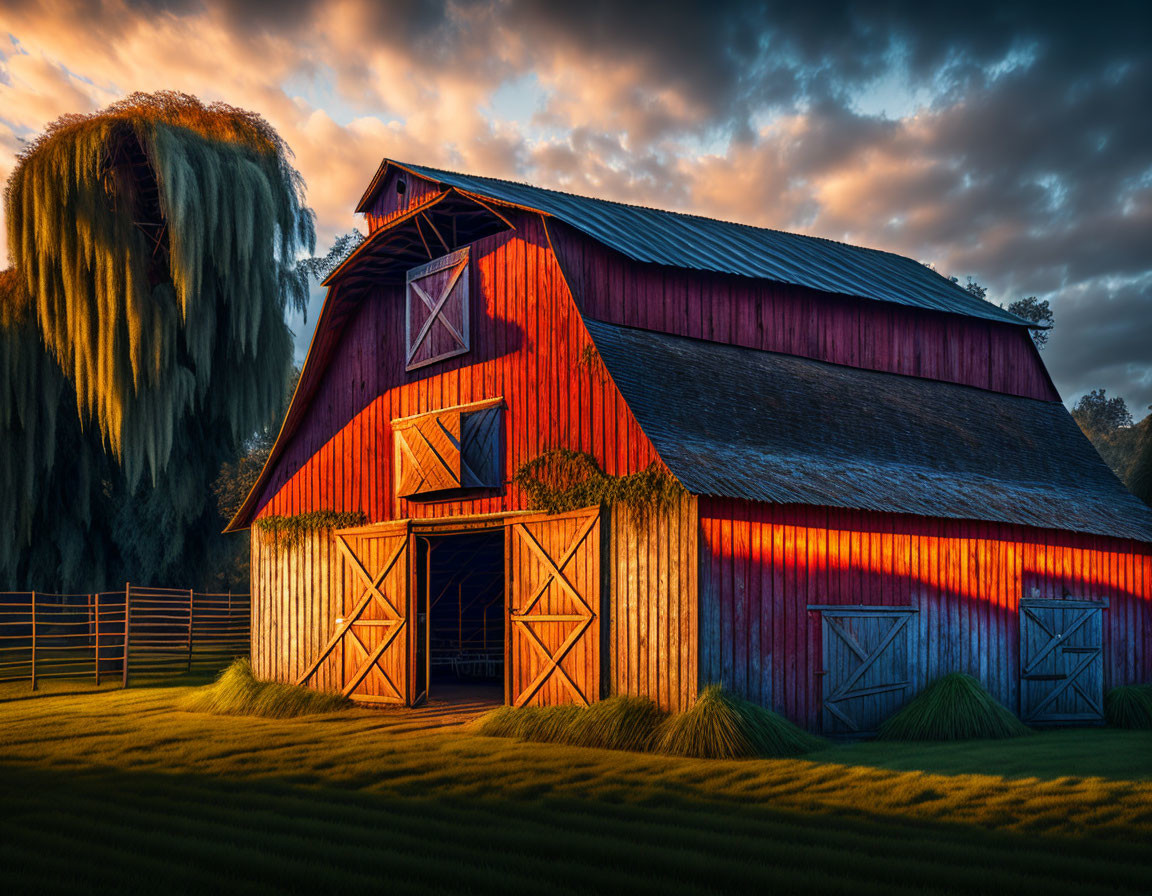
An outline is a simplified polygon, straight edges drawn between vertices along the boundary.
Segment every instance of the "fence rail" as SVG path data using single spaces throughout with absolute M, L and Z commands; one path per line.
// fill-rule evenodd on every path
M 151 678 L 195 671 L 216 671 L 249 651 L 250 607 L 249 595 L 146 587 L 127 584 L 123 590 L 81 594 L 59 594 L 39 592 L 0 592 L 0 682 L 29 681 L 33 690 L 42 678 L 92 678 L 97 683 L 117 677 L 126 688 L 134 676 Z

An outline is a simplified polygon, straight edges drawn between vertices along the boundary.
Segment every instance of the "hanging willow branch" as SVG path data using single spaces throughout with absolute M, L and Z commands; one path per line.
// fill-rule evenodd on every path
M 303 202 L 303 184 L 283 141 L 260 116 L 222 104 L 205 105 L 191 96 L 166 92 L 130 97 L 96 114 L 60 118 L 22 153 L 5 189 L 9 255 L 15 269 L 0 275 L 0 522 L 0 586 L 92 590 L 127 574 L 159 584 L 201 573 L 204 557 L 218 548 L 218 521 L 209 488 L 224 461 L 234 459 L 239 443 L 277 417 L 293 351 L 284 313 L 307 304 L 307 276 L 296 266 L 296 256 L 314 251 L 313 215 Z
M 22 279 L 40 337 L 74 388 L 78 415 L 95 426 L 133 484 L 147 468 L 154 482 L 167 463 L 185 415 L 202 415 L 240 440 L 277 410 L 292 343 L 283 317 L 286 307 L 303 309 L 307 300 L 307 278 L 294 266 L 299 249 L 314 250 L 313 218 L 303 203 L 302 183 L 279 136 L 258 115 L 221 104 L 205 106 L 192 96 L 166 92 L 150 95 L 136 94 L 94 115 L 62 117 L 23 152 L 5 190 L 9 254 Z

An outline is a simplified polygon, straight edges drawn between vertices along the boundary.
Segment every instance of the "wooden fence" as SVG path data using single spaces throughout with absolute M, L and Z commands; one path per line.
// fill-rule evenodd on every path
M 0 682 L 29 681 L 33 690 L 41 678 L 91 678 L 97 685 L 112 678 L 127 686 L 134 677 L 142 679 L 182 673 L 216 671 L 249 652 L 250 603 L 248 594 L 208 593 L 125 584 L 124 590 L 82 594 L 59 594 L 39 592 L 0 592 Z

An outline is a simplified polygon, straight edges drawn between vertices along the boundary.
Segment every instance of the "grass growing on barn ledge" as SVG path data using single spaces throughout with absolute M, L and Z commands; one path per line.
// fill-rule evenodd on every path
M 686 492 L 675 476 L 653 464 L 644 470 L 621 476 L 607 475 L 593 456 L 585 452 L 564 448 L 547 450 L 519 467 L 511 480 L 527 494 L 530 508 L 550 513 L 559 513 L 590 506 L 623 503 L 639 513 L 652 509 L 659 511 L 670 508 Z
M 962 673 L 950 673 L 932 682 L 906 706 L 882 724 L 878 733 L 879 739 L 918 741 L 953 741 L 973 739 L 998 739 L 1021 736 L 1032 733 L 1019 719 L 992 697 L 976 678 Z
M 1145 730 L 1152 729 L 1152 684 L 1122 686 L 1114 688 L 1106 694 L 1104 704 L 1105 716 L 1109 725 L 1119 728 Z
M 288 547 L 298 546 L 310 534 L 317 531 L 357 526 L 367 524 L 367 515 L 361 511 L 341 512 L 323 510 L 303 513 L 289 516 L 273 515 L 256 519 L 255 525 L 265 543 Z
M 213 684 L 193 691 L 180 702 L 180 707 L 186 711 L 210 713 L 220 715 L 246 715 L 278 719 L 330 712 L 351 708 L 354 703 L 340 694 L 320 692 L 303 687 L 255 679 L 248 658 L 237 660 L 222 673 Z

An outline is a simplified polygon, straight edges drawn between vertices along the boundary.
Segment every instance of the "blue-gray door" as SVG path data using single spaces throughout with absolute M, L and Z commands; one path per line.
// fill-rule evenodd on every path
M 1021 718 L 1027 724 L 1091 723 L 1103 721 L 1103 612 L 1107 605 L 1106 601 L 1046 599 L 1023 599 L 1020 604 L 1020 630 Z
M 906 703 L 910 696 L 913 683 L 914 633 L 914 609 L 897 607 L 819 607 L 822 621 L 823 691 L 823 732 L 832 735 L 860 735 L 874 732 L 882 722 Z

